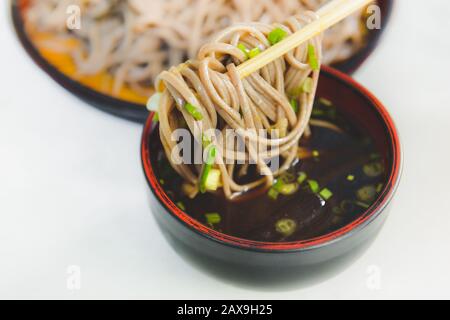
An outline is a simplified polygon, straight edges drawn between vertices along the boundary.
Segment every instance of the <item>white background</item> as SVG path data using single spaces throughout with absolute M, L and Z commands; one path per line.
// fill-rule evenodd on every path
M 378 50 L 355 76 L 384 102 L 391 112 L 401 134 L 405 156 L 404 175 L 387 224 L 369 250 L 350 266 L 332 277 L 325 277 L 311 284 L 293 283 L 289 285 L 265 286 L 216 276 L 184 259 L 168 244 L 156 225 L 147 203 L 146 184 L 140 165 L 139 152 L 141 126 L 103 113 L 82 102 L 58 86 L 31 61 L 19 44 L 10 24 L 6 1 L 2 1 L 0 11 L 0 298 L 166 298 L 259 299 L 366 298 L 450 298 L 450 142 L 450 18 L 450 2 L 443 0 L 397 0 L 394 16 Z M 67 268 L 71 265 L 81 266 L 81 290 L 67 290 Z M 381 271 L 381 287 L 377 290 L 367 285 L 372 265 Z

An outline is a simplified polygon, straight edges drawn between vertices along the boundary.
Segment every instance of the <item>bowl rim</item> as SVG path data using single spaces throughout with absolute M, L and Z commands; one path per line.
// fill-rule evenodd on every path
M 313 250 L 340 241 L 361 231 L 372 222 L 377 219 L 391 201 L 398 187 L 402 170 L 402 152 L 399 135 L 394 122 L 387 110 L 379 100 L 369 91 L 349 76 L 331 67 L 323 66 L 322 71 L 349 89 L 357 93 L 368 101 L 368 105 L 374 109 L 380 117 L 380 121 L 383 121 L 390 140 L 392 156 L 392 169 L 389 175 L 387 183 L 374 204 L 363 213 L 360 217 L 349 224 L 335 231 L 316 238 L 292 242 L 262 242 L 233 237 L 209 228 L 182 211 L 165 193 L 160 184 L 155 177 L 150 159 L 150 152 L 149 147 L 150 133 L 154 126 L 153 119 L 154 113 L 150 114 L 147 120 L 143 131 L 141 143 L 141 159 L 144 172 L 148 184 L 153 194 L 168 214 L 188 229 L 205 238 L 224 245 L 239 249 L 255 251 L 280 253 L 285 252 L 295 252 Z
M 22 46 L 33 61 L 49 76 L 56 82 L 72 94 L 98 109 L 118 117 L 140 123 L 144 123 L 148 117 L 148 112 L 145 105 L 129 101 L 103 93 L 87 86 L 73 79 L 60 71 L 42 56 L 25 31 L 25 25 L 22 14 L 23 6 L 27 4 L 29 0 L 10 0 L 10 9 L 12 26 Z M 372 55 L 378 46 L 391 19 L 392 14 L 395 9 L 394 0 L 379 0 L 383 2 L 384 14 L 382 21 L 382 27 L 378 30 L 371 30 L 367 40 L 367 44 L 349 58 L 336 63 L 331 66 L 345 73 L 352 74 L 359 70 L 363 65 Z

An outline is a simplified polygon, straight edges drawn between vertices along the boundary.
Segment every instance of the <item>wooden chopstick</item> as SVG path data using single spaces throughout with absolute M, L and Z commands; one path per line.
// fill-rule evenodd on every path
M 282 41 L 271 47 L 255 57 L 238 66 L 238 71 L 241 78 L 244 78 L 257 71 L 268 64 L 291 51 L 310 39 L 318 35 L 335 24 L 343 20 L 357 11 L 373 2 L 373 0 L 332 0 L 316 12 L 318 19 L 311 23 Z

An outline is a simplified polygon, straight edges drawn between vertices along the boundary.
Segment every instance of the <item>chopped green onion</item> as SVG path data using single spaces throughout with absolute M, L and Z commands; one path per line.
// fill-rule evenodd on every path
M 303 83 L 301 88 L 302 92 L 307 93 L 311 93 L 313 89 L 313 79 L 310 77 L 307 77 Z
M 377 193 L 380 193 L 383 189 L 384 185 L 381 183 L 379 184 L 378 184 L 376 189 Z
M 297 99 L 291 99 L 290 103 L 294 112 L 297 113 L 298 113 L 299 109 L 298 103 Z
M 284 185 L 284 181 L 283 183 L 282 179 L 277 179 L 277 180 L 273 186 L 274 189 L 279 192 L 279 191 L 282 187 Z
M 365 174 L 366 175 L 370 177 L 376 177 L 381 175 L 384 171 L 384 167 L 382 163 L 380 162 L 375 162 L 373 163 L 372 163 L 364 165 L 363 170 Z
M 295 174 L 292 173 L 288 171 L 286 171 L 281 175 L 279 179 L 283 181 L 286 184 L 294 182 L 296 178 Z
M 258 47 L 254 47 L 256 48 L 251 49 L 248 54 L 249 58 L 251 59 L 255 57 L 261 53 L 261 49 Z
M 146 106 L 147 106 L 147 110 L 155 112 L 158 111 L 162 94 L 160 93 L 154 93 L 149 99 Z
M 177 202 L 177 204 L 176 204 L 178 208 L 179 208 L 184 211 L 185 209 L 186 211 L 186 208 L 183 202 Z
M 279 196 L 279 192 L 273 188 L 271 188 L 270 190 L 269 188 L 268 194 L 269 198 L 271 198 L 273 200 L 277 200 L 278 196 Z
M 183 183 L 182 186 L 182 192 L 191 199 L 194 199 L 197 195 L 199 191 L 199 190 L 198 186 L 188 183 Z
M 209 225 L 213 225 L 218 224 L 221 222 L 221 217 L 219 213 L 207 213 L 206 215 L 205 213 L 206 220 Z
M 286 136 L 288 127 L 289 125 L 287 118 L 282 118 L 278 120 L 277 123 L 271 126 L 270 131 L 271 135 L 278 138 L 282 138 Z
M 221 181 L 221 171 L 217 169 L 211 169 L 207 177 L 205 182 L 205 186 L 206 190 L 211 191 L 215 191 L 219 188 Z
M 296 191 L 297 193 L 298 187 L 299 187 L 297 183 L 285 183 L 282 178 L 281 178 L 276 181 L 272 188 L 273 189 L 277 192 L 287 196 L 294 194 Z
M 356 205 L 361 207 L 365 209 L 367 209 L 371 206 L 366 203 L 358 201 L 355 202 Z
M 333 106 L 333 103 L 329 100 L 324 98 L 320 98 L 319 101 L 321 104 L 326 106 L 329 107 Z
M 320 155 L 319 151 L 315 150 L 312 152 L 313 157 L 317 158 L 317 157 L 321 156 Z
M 318 109 L 313 109 L 312 114 L 312 116 L 316 117 L 325 116 L 326 113 L 322 110 Z
M 298 183 L 301 184 L 305 181 L 306 181 L 307 177 L 307 174 L 305 172 L 301 172 L 300 171 L 299 176 L 297 180 Z
M 310 93 L 312 92 L 314 83 L 312 78 L 311 77 L 307 77 L 302 84 L 298 88 L 294 89 L 289 92 L 289 95 L 293 97 L 297 97 L 301 95 L 303 93 Z
M 311 66 L 312 70 L 316 71 L 319 70 L 319 63 L 317 58 L 316 51 L 315 47 L 313 45 L 309 44 L 308 47 L 308 53 L 309 65 Z
M 283 40 L 287 36 L 287 32 L 284 30 L 280 28 L 276 28 L 269 33 L 268 38 L 268 39 L 272 46 Z
M 216 146 L 212 145 L 211 147 L 210 145 L 208 152 L 206 162 L 206 164 L 213 165 L 217 154 L 217 150 Z
M 204 134 L 202 134 L 202 145 L 205 149 L 207 147 L 211 144 L 211 140 Z
M 353 182 L 355 180 L 355 176 L 353 175 L 348 175 L 347 178 L 348 181 Z
M 320 196 L 326 201 L 328 201 L 333 195 L 333 194 L 329 189 L 325 188 L 320 192 Z
M 152 120 L 155 124 L 156 123 L 159 121 L 159 113 L 157 112 L 155 112 L 153 117 Z
M 239 43 L 237 47 L 244 53 L 246 58 L 248 58 L 248 54 L 249 52 L 247 48 L 246 48 L 244 44 L 240 43 Z
M 374 186 L 370 185 L 363 187 L 358 190 L 356 195 L 359 200 L 365 202 L 369 202 L 374 201 L 377 195 L 376 189 Z
M 160 179 L 159 181 L 161 185 L 164 185 L 165 184 L 165 180 L 164 179 Z
M 297 224 L 294 220 L 290 219 L 282 219 L 278 221 L 277 221 L 275 225 L 275 227 L 276 231 L 287 237 L 291 235 L 295 232 L 297 228 Z
M 208 177 L 212 169 L 213 164 L 216 157 L 217 150 L 215 146 L 211 144 L 208 151 L 207 160 L 204 166 L 200 181 L 200 188 L 199 188 L 201 193 L 205 193 L 208 189 L 207 190 L 207 185 Z
M 278 192 L 284 195 L 288 196 L 294 194 L 298 189 L 298 184 L 294 183 L 289 183 L 291 184 L 285 184 L 280 188 L 279 188 Z
M 187 112 L 194 117 L 194 119 L 199 121 L 203 119 L 203 115 L 202 114 L 197 107 L 189 103 L 186 103 L 184 107 Z
M 239 49 L 245 54 L 246 58 L 253 58 L 260 54 L 261 53 L 261 49 L 258 47 L 256 47 L 250 50 L 248 49 L 247 48 L 244 44 L 240 43 L 237 45 L 238 49 Z
M 318 193 L 320 191 L 320 187 L 318 182 L 315 180 L 308 180 L 307 182 L 311 191 L 314 193 Z

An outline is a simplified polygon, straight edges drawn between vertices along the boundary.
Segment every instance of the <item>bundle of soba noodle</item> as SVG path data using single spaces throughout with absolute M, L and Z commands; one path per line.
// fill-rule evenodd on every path
M 204 192 L 222 187 L 226 197 L 230 198 L 263 185 L 272 186 L 275 178 L 290 168 L 297 157 L 300 139 L 308 130 L 308 124 L 311 114 L 317 85 L 322 54 L 321 36 L 313 39 L 247 77 L 241 80 L 236 67 L 316 19 L 315 13 L 308 11 L 290 18 L 282 24 L 253 23 L 237 24 L 219 33 L 213 40 L 202 47 L 196 58 L 162 73 L 158 76 L 156 84 L 159 109 L 160 135 L 165 152 L 172 166 L 189 184 L 193 195 L 199 190 Z M 187 128 L 198 143 L 202 143 L 205 149 L 203 163 L 195 165 L 187 163 L 181 159 L 177 130 Z M 259 170 L 255 180 L 240 185 L 236 181 L 237 177 L 246 174 L 250 165 Z M 230 140 L 229 132 L 234 133 L 245 142 L 244 148 L 237 148 L 238 144 Z M 281 159 L 279 168 L 272 170 L 267 164 L 276 157 Z M 221 134 L 211 134 L 211 129 L 216 130 Z M 266 131 L 267 135 L 262 135 L 258 133 Z M 206 138 L 204 133 L 210 131 Z
M 54 33 L 58 39 L 76 39 L 81 43 L 76 49 L 63 47 L 58 41 L 46 41 L 38 45 L 70 54 L 76 63 L 77 71 L 80 75 L 94 75 L 104 71 L 110 72 L 115 78 L 114 94 L 118 93 L 122 87 L 126 85 L 147 96 L 155 78 L 161 71 L 188 59 L 194 58 L 200 47 L 210 41 L 212 35 L 233 24 L 245 22 L 275 23 L 306 10 L 315 11 L 329 0 L 30 0 L 30 7 L 26 15 L 27 26 L 29 30 Z M 364 45 L 365 34 L 362 22 L 363 10 L 327 31 L 324 38 L 324 63 L 328 64 L 347 59 Z M 66 23 L 68 18 L 67 8 L 74 5 L 81 7 L 81 29 L 69 30 Z

